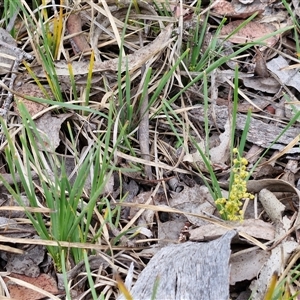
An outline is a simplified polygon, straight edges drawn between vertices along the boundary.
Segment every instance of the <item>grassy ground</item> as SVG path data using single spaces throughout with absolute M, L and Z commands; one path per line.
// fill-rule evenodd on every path
M 75 2 L 57 1 L 55 6 L 50 2 L 4 1 L 2 9 L 2 27 L 7 29 L 12 36 L 2 33 L 4 45 L 0 44 L 2 81 L 1 140 L 1 191 L 4 201 L 3 215 L 7 233 L 14 227 L 6 220 L 13 220 L 20 231 L 28 230 L 37 234 L 4 236 L 2 231 L 3 250 L 12 253 L 25 250 L 24 246 L 43 245 L 47 262 L 34 262 L 39 272 L 50 274 L 58 279 L 60 291 L 52 292 L 52 299 L 61 295 L 67 299 L 116 299 L 120 289 L 126 294 L 123 284 L 131 262 L 135 264 L 134 281 L 150 259 L 144 250 L 159 244 L 160 223 L 171 221 L 174 216 L 168 213 L 169 200 L 183 190 L 201 185 L 206 186 L 215 204 L 213 213 L 218 220 L 239 221 L 247 217 L 245 203 L 251 202 L 258 193 L 247 186 L 248 179 L 275 179 L 278 173 L 294 187 L 299 177 L 297 166 L 292 181 L 286 178 L 289 149 L 298 144 L 298 135 L 276 152 L 279 137 L 295 127 L 299 116 L 296 105 L 292 107 L 293 115 L 279 119 L 270 108 L 279 110 L 281 101 L 295 101 L 299 91 L 282 83 L 278 92 L 271 94 L 261 89 L 247 88 L 242 79 L 245 74 L 254 74 L 258 78 L 270 76 L 265 61 L 283 53 L 295 62 L 300 51 L 298 38 L 299 24 L 293 6 L 283 1 L 278 7 L 272 7 L 274 16 L 276 10 L 284 12 L 291 22 L 270 32 L 258 35 L 257 40 L 230 44 L 231 37 L 240 29 L 259 19 L 255 11 L 225 35 L 224 28 L 232 20 L 219 15 L 217 5 L 220 1 L 187 3 L 124 1 Z M 281 128 L 270 144 L 261 145 L 252 134 L 252 120 L 264 120 L 266 128 Z M 225 105 L 228 113 L 226 122 L 221 125 L 213 108 Z M 285 36 L 294 42 L 291 50 L 281 41 Z M 259 171 L 267 162 L 272 170 L 260 176 Z M 277 293 L 276 300 L 288 294 L 285 287 Z M 260 107 L 259 97 L 267 99 L 267 105 Z M 179 241 L 180 227 L 177 238 L 167 237 L 175 243 Z M 279 42 L 270 45 L 268 41 L 275 37 Z M 17 274 L 18 267 L 13 266 L 10 271 Z M 266 299 L 275 299 L 270 291 Z

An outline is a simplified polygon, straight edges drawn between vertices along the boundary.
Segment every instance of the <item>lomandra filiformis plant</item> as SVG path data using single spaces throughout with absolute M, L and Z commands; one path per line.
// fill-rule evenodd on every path
M 222 218 L 226 220 L 236 221 L 243 220 L 244 214 L 242 207 L 243 203 L 242 200 L 249 199 L 254 199 L 254 195 L 247 192 L 247 188 L 246 184 L 249 173 L 245 170 L 248 163 L 247 159 L 240 156 L 238 149 L 234 147 L 233 152 L 234 159 L 233 160 L 232 177 L 228 200 L 225 198 L 218 198 L 215 202 L 217 206 L 219 212 Z

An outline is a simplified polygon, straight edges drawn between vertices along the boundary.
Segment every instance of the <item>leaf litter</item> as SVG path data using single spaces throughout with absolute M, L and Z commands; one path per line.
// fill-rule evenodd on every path
M 101 195 L 107 202 L 93 212 L 94 228 L 90 228 L 91 241 L 104 248 L 90 253 L 89 265 L 95 276 L 98 292 L 106 294 L 110 300 L 120 297 L 113 270 L 118 270 L 123 280 L 134 282 L 129 288 L 135 296 L 152 287 L 145 278 L 155 279 L 152 264 L 161 265 L 162 283 L 169 276 L 168 265 L 179 271 L 185 258 L 192 261 L 194 266 L 199 266 L 205 258 L 208 266 L 216 259 L 224 258 L 217 265 L 213 265 L 213 277 L 221 282 L 231 299 L 237 299 L 243 293 L 252 293 L 253 299 L 263 299 L 274 273 L 294 272 L 288 263 L 296 252 L 299 239 L 299 157 L 299 130 L 296 122 L 277 139 L 291 119 L 297 114 L 298 78 L 296 43 L 290 27 L 292 19 L 282 3 L 251 1 L 214 1 L 210 7 L 203 5 L 200 13 L 188 3 L 166 6 L 137 1 L 138 9 L 132 7 L 129 19 L 143 21 L 137 24 L 129 21 L 123 44 L 119 43 L 130 2 L 123 0 L 120 6 L 111 1 L 103 1 L 66 8 L 63 18 L 66 24 L 56 48 L 51 72 L 45 67 L 38 50 L 42 45 L 26 28 L 21 18 L 15 19 L 18 30 L 14 38 L 5 30 L 1 29 L 0 63 L 3 76 L 1 84 L 2 113 L 20 157 L 24 156 L 21 143 L 25 119 L 20 117 L 25 106 L 44 142 L 32 152 L 48 163 L 48 169 L 32 164 L 25 170 L 41 176 L 34 181 L 35 191 L 39 198 L 41 209 L 46 209 L 42 181 L 47 172 L 57 176 L 56 169 L 48 160 L 47 155 L 53 156 L 57 165 L 71 158 L 67 172 L 71 183 L 75 183 L 79 168 L 90 148 L 108 128 L 105 116 L 111 108 L 109 101 L 119 99 L 134 101 L 127 110 L 139 111 L 138 101 L 147 101 L 143 113 L 132 117 L 126 142 L 118 140 L 119 129 L 114 126 L 115 138 L 111 140 L 109 151 L 113 156 L 110 163 L 121 168 L 107 174 Z M 53 299 L 66 293 L 62 277 L 45 251 L 48 241 L 33 242 L 36 235 L 25 214 L 15 215 L 16 202 L 6 200 L 1 223 L 1 235 L 10 234 L 12 243 L 19 238 L 28 241 L 28 250 L 22 242 L 16 244 L 2 242 L 6 250 L 1 256 L 3 271 L 12 272 L 2 276 L 13 299 L 40 299 L 42 290 L 52 294 Z M 239 66 L 240 81 L 236 136 L 240 136 L 245 126 L 247 110 L 253 111 L 244 154 L 259 153 L 270 147 L 267 155 L 251 176 L 255 179 L 248 182 L 248 190 L 256 195 L 256 202 L 245 203 L 245 221 L 238 224 L 220 220 L 212 197 L 199 175 L 208 171 L 198 149 L 205 151 L 209 147 L 211 166 L 216 173 L 224 195 L 228 195 L 230 161 L 232 84 L 235 66 Z M 269 36 L 258 49 L 251 47 L 217 68 L 216 75 L 207 74 L 208 82 L 216 82 L 207 96 L 203 95 L 203 81 L 196 82 L 174 101 L 166 102 L 198 74 L 191 69 L 188 60 L 183 60 L 179 67 L 174 65 L 193 35 L 198 21 L 210 13 L 207 38 L 216 34 L 215 25 L 220 23 L 223 15 L 230 18 L 217 37 L 219 45 L 226 45 L 217 55 L 231 55 L 235 49 Z M 68 257 L 67 271 L 72 297 L 90 298 L 85 263 L 74 264 L 73 257 Z M 90 197 L 95 176 L 91 167 L 82 196 L 84 206 Z M 122 202 L 120 224 L 107 223 L 107 207 L 117 210 Z M 198 278 L 185 269 L 183 276 L 190 277 L 190 285 L 201 286 L 205 278 Z M 172 74 L 155 100 L 151 98 L 172 67 Z M 9 174 L 4 155 L 1 159 L 1 174 L 12 177 L 12 187 L 15 178 Z M 124 109 L 120 103 L 113 108 L 118 112 L 117 122 L 122 120 Z M 150 69 L 154 74 L 145 90 L 142 85 Z M 291 9 L 299 18 L 299 3 L 292 0 Z M 207 140 L 203 128 L 205 121 L 209 123 L 211 134 Z M 52 73 L 58 78 L 60 93 L 55 88 L 51 79 Z M 289 291 L 298 291 L 297 282 L 288 282 Z M 78 111 L 80 106 L 100 112 L 100 114 Z M 248 158 L 253 167 L 258 156 L 254 154 Z M 170 294 L 176 290 L 173 281 L 169 280 Z M 242 26 L 246 19 L 255 13 L 257 17 Z M 170 17 L 163 17 L 158 14 L 165 8 Z M 218 289 L 212 284 L 202 294 Z M 246 279 L 249 283 L 242 293 L 240 288 Z M 52 7 L 54 18 L 59 14 L 58 7 Z M 97 226 L 104 228 L 102 234 L 96 235 Z M 118 86 L 118 72 L 125 76 Z M 0 186 L 2 193 L 11 196 L 5 187 Z M 179 296 L 187 288 L 183 286 L 177 290 Z M 174 251 L 175 258 L 167 257 L 168 251 Z M 6 149 L 8 142 L 4 140 L 0 149 Z M 93 86 L 87 90 L 89 75 Z M 208 108 L 203 105 L 205 97 L 209 102 Z M 126 149 L 129 140 L 133 145 L 132 149 Z M 25 69 L 21 62 L 24 57 L 27 61 Z M 199 246 L 195 255 L 191 256 L 195 246 Z M 212 254 L 210 248 L 222 249 Z M 196 139 L 197 147 L 191 141 L 190 136 Z M 141 119 L 148 125 L 139 127 Z M 207 45 L 198 53 L 205 54 Z M 290 43 L 280 43 L 286 37 Z M 44 211 L 45 223 L 49 212 Z M 35 35 L 40 34 L 40 28 L 36 28 Z M 11 94 L 15 102 L 10 106 Z M 128 267 L 133 261 L 133 272 Z M 27 294 L 35 289 L 37 294 Z M 83 209 L 78 205 L 78 214 Z M 166 292 L 158 289 L 160 295 Z M 53 273 L 59 278 L 58 284 Z

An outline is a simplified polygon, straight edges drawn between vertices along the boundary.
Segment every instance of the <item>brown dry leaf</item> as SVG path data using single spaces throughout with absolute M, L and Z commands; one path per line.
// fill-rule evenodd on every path
M 226 222 L 226 224 L 231 225 L 231 227 L 235 229 L 239 232 L 247 233 L 249 235 L 258 239 L 269 240 L 273 240 L 275 236 L 275 230 L 273 225 L 258 219 L 248 219 L 241 222 Z M 225 233 L 230 230 L 215 224 L 207 224 L 189 231 L 190 235 L 189 239 L 192 241 L 203 241 L 212 240 L 223 235 Z
M 252 247 L 252 248 L 240 251 L 231 255 L 230 262 L 231 267 L 230 270 L 230 284 L 233 285 L 237 282 L 240 282 L 246 280 L 251 280 L 256 277 L 261 269 L 262 265 L 267 261 L 270 256 L 270 253 L 261 249 L 257 249 L 256 247 Z
M 260 0 L 251 0 L 251 5 L 248 4 L 250 3 L 244 3 L 239 0 L 233 0 L 229 2 L 225 0 L 221 0 L 214 6 L 212 11 L 217 14 L 221 16 L 232 17 L 240 18 L 244 19 L 254 14 L 255 13 L 262 13 L 266 7 L 268 5 L 264 3 L 263 2 L 262 4 Z
M 260 77 L 267 78 L 270 76 L 267 69 L 265 57 L 264 57 L 262 52 L 260 50 L 256 49 L 256 55 L 254 61 L 255 59 L 255 67 L 254 74 Z
M 255 21 L 251 21 L 241 28 L 238 32 L 231 36 L 228 40 L 233 43 L 242 44 L 251 42 L 256 41 L 273 32 L 277 29 L 271 24 L 263 24 Z M 221 37 L 225 37 L 232 33 L 232 32 L 245 21 L 242 20 L 236 20 L 224 26 L 221 30 Z M 279 36 L 274 36 L 264 40 L 268 47 L 273 47 L 278 40 Z
M 268 107 L 270 103 L 267 98 L 266 96 L 265 99 L 253 99 L 251 100 L 254 105 L 246 101 L 243 102 L 238 104 L 238 112 L 241 112 L 246 113 L 250 110 L 253 112 L 258 112 L 262 111 Z
M 176 219 L 178 220 L 169 221 L 162 223 L 163 222 L 158 222 L 158 233 L 159 245 L 161 246 L 165 246 L 171 243 L 177 242 L 179 238 L 180 232 L 184 226 L 185 224 L 185 220 L 181 219 Z
M 38 147 L 42 150 L 51 151 L 53 151 L 59 146 L 60 142 L 59 134 L 62 123 L 68 118 L 74 114 L 70 113 L 69 113 L 57 115 L 53 115 L 49 112 L 45 114 L 42 117 L 35 121 L 36 126 L 39 131 L 40 135 L 40 138 L 44 141 L 43 145 L 40 145 L 39 141 L 38 143 Z
M 267 164 L 260 167 L 260 166 L 256 168 L 252 175 L 252 176 L 255 180 L 267 178 L 274 178 L 280 174 L 282 174 L 282 168 L 277 166 L 272 166 L 271 164 Z
M 22 275 L 12 273 L 11 275 L 4 278 L 4 279 L 8 288 L 10 295 L 13 299 L 24 300 L 33 300 L 44 299 L 46 295 L 44 292 L 44 294 L 40 293 L 36 290 L 34 290 L 34 286 L 44 291 L 53 294 L 51 295 L 56 295 L 60 293 L 57 288 L 57 284 L 55 279 L 51 276 L 46 274 L 42 274 L 36 278 L 33 278 Z M 25 286 L 27 283 L 33 285 L 32 289 L 16 283 L 17 280 L 23 281 Z M 58 297 L 52 296 L 51 299 L 59 299 Z
M 22 101 L 28 111 L 28 113 L 32 116 L 33 116 L 42 111 L 47 107 L 46 104 L 39 103 L 34 101 L 28 100 L 18 95 L 14 95 L 15 104 L 14 102 L 14 108 L 20 116 L 20 113 L 16 104 Z M 39 98 L 45 98 L 45 95 L 38 86 L 32 83 L 28 83 L 24 84 L 16 90 L 17 93 L 21 95 Z
M 79 13 L 75 14 L 71 14 L 68 18 L 66 24 L 66 29 L 68 30 L 68 34 L 73 36 L 72 37 L 71 39 L 72 43 L 73 51 L 76 53 L 86 51 L 90 49 L 90 47 L 83 33 L 82 32 L 82 24 L 81 17 Z
M 203 214 L 204 211 L 209 214 L 213 214 L 215 210 L 214 201 L 207 187 L 203 186 L 195 185 L 194 187 L 190 188 L 186 186 L 184 188 L 180 193 L 172 193 L 172 197 L 169 201 L 170 206 L 179 210 L 186 212 L 197 214 Z M 207 224 L 207 222 L 196 217 L 185 215 L 192 224 L 200 226 Z
M 173 14 L 177 19 L 182 16 L 184 17 L 190 14 L 191 13 L 190 9 L 181 8 L 180 5 L 178 5 L 170 4 L 170 10 L 171 10 Z

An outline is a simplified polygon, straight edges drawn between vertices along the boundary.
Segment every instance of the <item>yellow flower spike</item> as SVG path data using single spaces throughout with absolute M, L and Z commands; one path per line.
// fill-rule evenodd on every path
M 247 172 L 247 166 L 246 165 L 242 165 L 241 168 L 241 169 L 243 172 Z
M 246 171 L 241 169 L 239 177 L 242 178 L 248 177 L 247 176 L 247 172 Z
M 245 158 L 241 158 L 241 163 L 246 166 L 247 164 L 248 166 L 248 160 Z
M 237 148 L 233 148 L 232 152 L 234 156 L 233 161 L 233 166 L 231 171 L 232 173 L 232 182 L 228 199 L 222 198 L 218 199 L 216 202 L 217 205 L 221 206 L 220 211 L 221 216 L 228 220 L 243 220 L 244 214 L 243 210 L 241 208 L 243 204 L 241 200 L 244 199 L 254 199 L 254 195 L 247 192 L 247 182 L 246 178 L 248 177 L 249 173 L 246 167 L 248 163 L 247 159 L 240 156 Z

